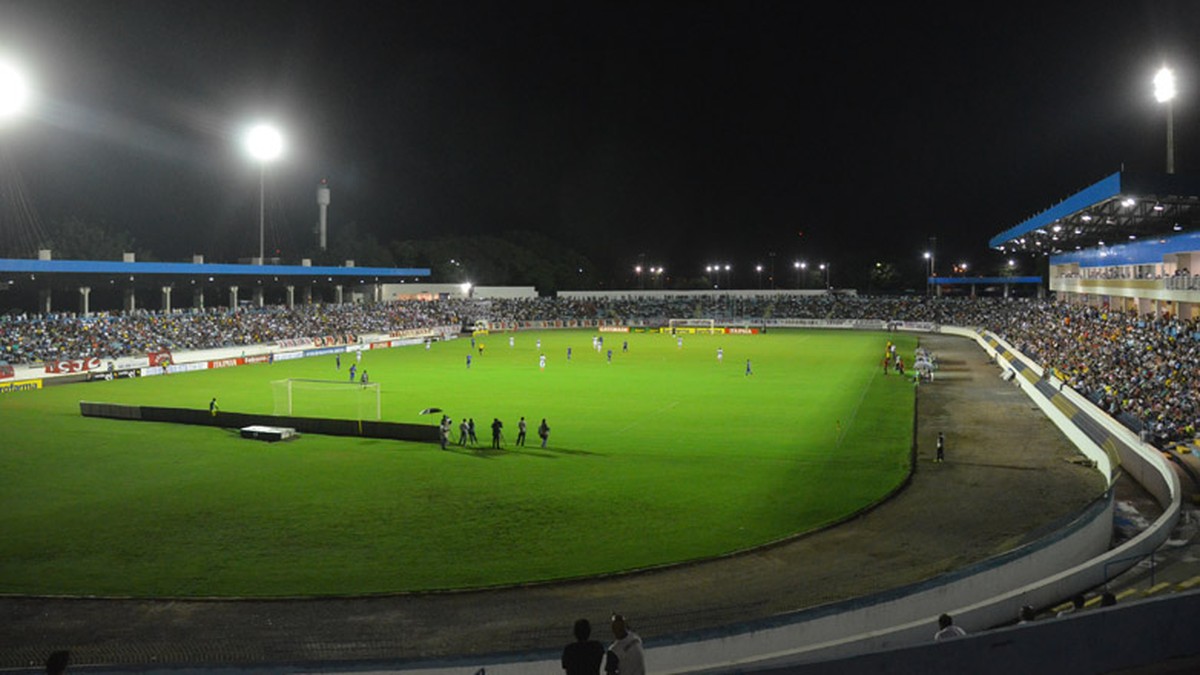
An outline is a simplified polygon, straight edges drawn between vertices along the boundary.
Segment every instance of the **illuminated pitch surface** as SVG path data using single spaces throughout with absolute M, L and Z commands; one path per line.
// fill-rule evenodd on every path
M 299 596 L 473 587 L 566 578 L 647 567 L 745 549 L 838 520 L 886 496 L 908 473 L 914 402 L 912 380 L 880 373 L 885 341 L 896 339 L 902 355 L 912 355 L 916 339 L 905 335 L 832 331 L 779 331 L 753 336 L 686 335 L 681 350 L 673 337 L 655 334 L 606 334 L 603 353 L 591 349 L 592 331 L 518 333 L 512 349 L 507 334 L 486 335 L 484 355 L 470 349 L 470 340 L 366 352 L 360 365 L 383 387 L 383 419 L 436 423 L 416 413 L 434 405 L 456 420 L 475 417 L 480 449 L 308 435 L 289 444 L 254 444 L 232 430 L 82 418 L 78 400 L 204 408 L 215 395 L 222 411 L 272 411 L 271 381 L 283 378 L 345 378 L 354 355 L 343 355 L 339 372 L 332 356 L 162 377 L 73 385 L 0 397 L 6 440 L 0 448 L 0 539 L 0 592 L 153 596 Z M 505 451 L 488 450 L 492 417 L 504 421 Z M 549 446 L 542 450 L 535 429 L 544 416 L 552 428 Z M 521 414 L 529 424 L 527 446 L 514 448 Z M 548 360 L 540 370 L 537 338 Z

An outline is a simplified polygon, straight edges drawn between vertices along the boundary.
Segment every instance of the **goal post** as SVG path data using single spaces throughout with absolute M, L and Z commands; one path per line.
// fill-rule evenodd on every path
M 381 388 L 378 382 L 369 383 L 291 378 L 271 381 L 275 415 L 298 417 L 313 417 L 338 419 L 381 420 Z
M 716 334 L 721 331 L 716 327 L 714 319 L 706 319 L 694 318 L 686 319 L 681 318 L 677 319 L 668 319 L 668 326 L 671 334 L 676 334 L 681 332 L 692 334 Z

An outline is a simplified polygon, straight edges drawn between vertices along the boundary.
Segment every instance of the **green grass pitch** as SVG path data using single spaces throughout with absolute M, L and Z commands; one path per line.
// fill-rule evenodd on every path
M 365 352 L 361 364 L 381 386 L 384 419 L 436 423 L 416 413 L 434 405 L 456 420 L 474 417 L 483 449 L 308 435 L 293 442 L 271 444 L 241 439 L 230 430 L 80 417 L 78 400 L 204 408 L 214 395 L 223 410 L 272 412 L 272 381 L 284 378 L 342 379 L 354 357 L 343 354 L 340 373 L 331 356 L 168 376 L 64 386 L 0 396 L 0 593 L 143 596 L 286 596 L 341 595 L 489 586 L 577 577 L 703 558 L 752 547 L 837 521 L 887 495 L 907 477 L 915 399 L 911 379 L 882 375 L 879 363 L 889 338 L 909 361 L 917 339 L 898 334 L 774 330 L 762 336 L 687 335 L 680 349 L 672 337 L 658 334 L 604 334 L 613 362 L 591 348 L 592 331 L 518 332 L 510 349 L 507 333 L 482 337 L 487 349 L 466 368 L 469 340 Z M 493 416 L 505 423 L 506 449 L 488 451 Z M 541 449 L 534 429 L 544 416 L 553 429 L 548 447 Z M 513 447 L 521 415 L 530 423 L 527 447 Z M 548 365 L 538 368 L 538 339 Z

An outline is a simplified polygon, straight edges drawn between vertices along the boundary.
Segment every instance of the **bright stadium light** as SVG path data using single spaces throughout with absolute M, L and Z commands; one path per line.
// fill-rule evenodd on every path
M 1166 171 L 1169 175 L 1174 173 L 1173 112 L 1172 102 L 1177 93 L 1175 74 L 1165 64 L 1156 74 L 1153 81 L 1154 87 L 1154 95 L 1157 102 L 1166 104 L 1167 114 L 1167 148 Z
M 30 97 L 30 91 L 25 78 L 16 66 L 6 61 L 0 61 L 0 123 L 20 114 L 27 107 Z
M 265 168 L 266 164 L 279 158 L 282 154 L 284 147 L 284 142 L 281 132 L 273 126 L 265 124 L 258 124 L 249 129 L 244 138 L 244 146 L 253 159 L 259 163 L 260 171 L 260 207 L 259 230 L 259 254 L 258 259 L 260 265 L 264 263 L 265 196 Z

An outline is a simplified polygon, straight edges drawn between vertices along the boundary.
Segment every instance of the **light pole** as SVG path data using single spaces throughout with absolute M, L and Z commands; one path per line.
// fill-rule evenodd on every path
M 726 274 L 726 288 L 732 288 L 731 273 L 731 264 L 724 264 L 724 270 Z
M 245 146 L 251 157 L 258 161 L 260 170 L 259 259 L 260 266 L 264 263 L 265 198 L 265 167 L 267 163 L 275 160 L 283 153 L 283 138 L 279 130 L 272 126 L 265 124 L 260 124 L 251 128 L 247 133 L 244 140 Z
M 928 261 L 927 280 L 927 294 L 932 295 L 933 283 L 933 278 L 934 260 L 933 253 L 927 250 L 923 255 L 924 259 Z
M 819 265 L 819 269 L 825 272 L 825 289 L 829 290 L 830 286 L 829 281 L 830 269 L 831 265 L 827 263 L 822 263 Z
M 762 264 L 757 264 L 756 267 L 757 281 L 758 289 L 762 290 L 762 279 L 761 279 L 763 268 Z
M 801 264 L 799 261 L 795 261 L 793 264 L 795 272 L 795 286 L 798 290 L 800 287 L 800 276 Z
M 1176 94 L 1176 81 L 1173 71 L 1165 65 L 1156 73 L 1153 81 L 1155 99 L 1160 103 L 1165 103 L 1167 112 L 1167 144 L 1166 173 L 1174 174 L 1173 116 L 1172 101 Z
M 643 269 L 641 265 L 637 265 L 634 269 L 639 289 L 643 289 L 644 287 L 642 281 L 642 273 Z

